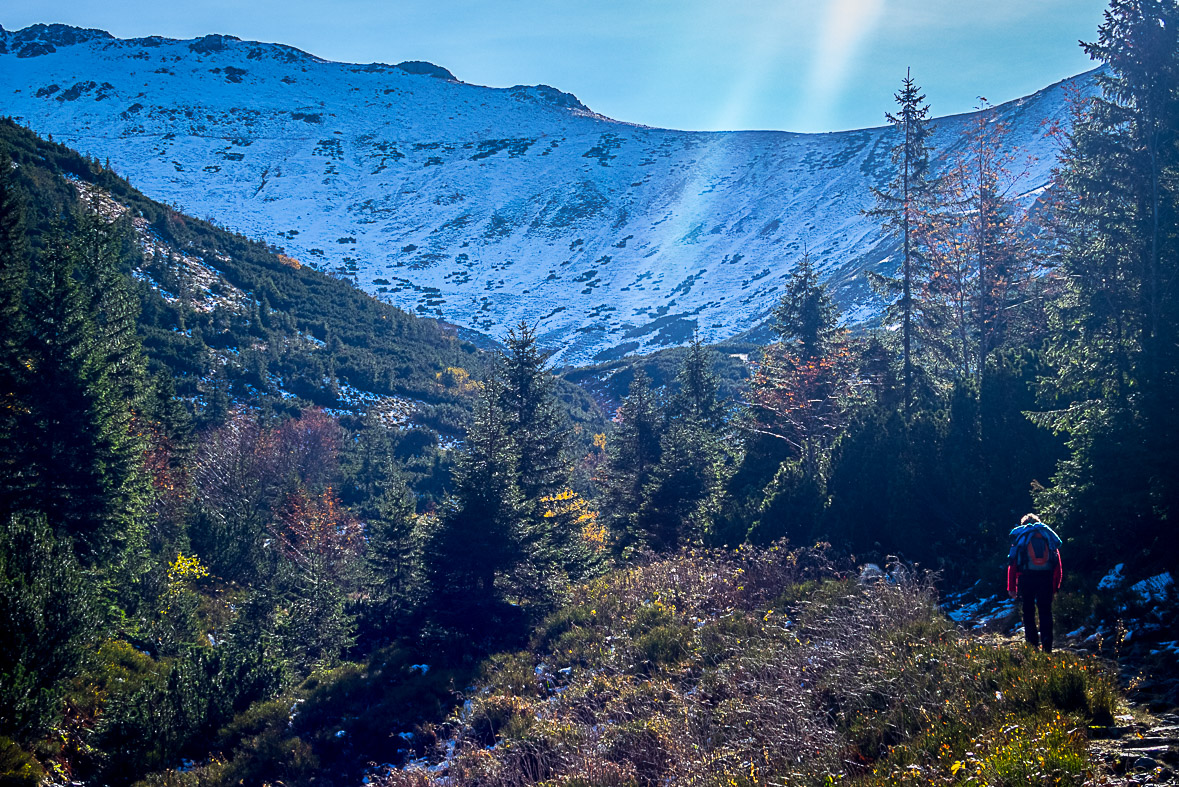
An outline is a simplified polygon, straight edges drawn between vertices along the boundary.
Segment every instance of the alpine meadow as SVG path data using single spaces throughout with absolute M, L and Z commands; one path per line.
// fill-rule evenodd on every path
M 916 67 L 900 69 L 880 127 L 821 133 L 669 130 L 611 119 L 552 86 L 480 87 L 424 60 L 356 65 L 230 35 L 133 38 L 59 23 L 0 32 L 0 787 L 865 787 L 1179 784 L 1179 79 L 1179 0 L 1112 0 L 1080 49 L 1094 68 L 1021 98 L 939 118 Z M 914 3 L 831 3 L 849 16 L 898 15 L 893 32 L 938 16 Z M 508 40 L 508 25 L 471 31 L 457 15 L 450 36 L 468 46 L 535 46 L 554 29 Z M 389 10 L 364 1 L 349 24 L 387 24 Z M 629 21 L 648 36 L 656 4 L 640 3 Z M 587 41 L 633 29 L 616 29 L 583 21 Z M 286 22 L 316 26 L 300 2 Z M 131 29 L 114 6 L 109 29 Z

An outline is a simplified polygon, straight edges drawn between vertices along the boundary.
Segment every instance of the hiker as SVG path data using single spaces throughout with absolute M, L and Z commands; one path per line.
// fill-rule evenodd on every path
M 1021 518 L 1020 525 L 1010 531 L 1011 543 L 1007 572 L 1007 588 L 1010 598 L 1022 595 L 1025 639 L 1033 648 L 1042 646 L 1044 652 L 1051 652 L 1053 643 L 1052 598 L 1061 586 L 1062 566 L 1060 556 L 1061 539 L 1034 514 L 1030 513 Z M 1037 608 L 1039 613 L 1039 628 L 1036 619 Z

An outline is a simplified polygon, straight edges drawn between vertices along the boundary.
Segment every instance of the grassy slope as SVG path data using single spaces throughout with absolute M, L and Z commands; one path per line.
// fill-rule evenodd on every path
M 398 762 L 419 757 L 420 766 L 369 774 L 385 787 L 570 785 L 576 787 L 654 787 L 658 785 L 903 784 L 1080 785 L 1091 771 L 1087 735 L 1093 725 L 1110 725 L 1117 695 L 1102 663 L 1068 654 L 1046 655 L 986 642 L 958 631 L 937 609 L 932 588 L 916 578 L 861 587 L 821 551 L 778 548 L 720 553 L 692 552 L 620 570 L 574 590 L 568 603 L 536 631 L 530 651 L 496 655 L 483 664 L 474 688 L 463 691 L 471 672 L 438 664 L 425 676 L 402 664 L 390 670 L 380 656 L 370 665 L 343 667 L 244 717 L 222 735 L 222 756 L 193 772 L 152 777 L 159 784 L 223 784 L 280 779 L 287 784 L 356 784 L 366 762 Z M 433 709 L 408 727 L 417 690 Z M 446 721 L 437 723 L 449 680 L 456 709 Z M 307 699 L 293 724 L 287 714 L 296 699 Z
M 858 783 L 868 785 L 977 783 L 1018 785 L 1034 783 L 1080 784 L 1088 770 L 1086 731 L 1090 724 L 1111 724 L 1115 693 L 1100 664 L 1063 653 L 1051 656 L 985 644 L 958 632 L 936 608 L 932 589 L 915 579 L 863 587 L 846 578 L 818 552 L 773 549 L 725 555 L 689 554 L 616 573 L 578 590 L 572 602 L 537 633 L 534 652 L 502 656 L 488 664 L 485 687 L 454 726 L 458 747 L 449 767 L 448 784 L 524 784 L 629 785 L 698 784 L 737 785 Z M 434 780 L 420 771 L 392 773 L 387 783 L 421 785 Z

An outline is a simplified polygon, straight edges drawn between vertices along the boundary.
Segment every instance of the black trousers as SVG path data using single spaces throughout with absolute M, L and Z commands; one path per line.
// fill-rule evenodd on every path
M 1051 571 L 1023 571 L 1019 577 L 1019 589 L 1023 604 L 1023 616 L 1026 641 L 1035 648 L 1042 644 L 1044 652 L 1051 652 L 1053 641 L 1053 620 L 1052 616 L 1053 578 Z M 1039 625 L 1037 628 L 1036 613 L 1037 609 L 1039 613 Z

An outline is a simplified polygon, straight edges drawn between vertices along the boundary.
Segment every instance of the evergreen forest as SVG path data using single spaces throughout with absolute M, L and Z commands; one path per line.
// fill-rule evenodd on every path
M 1002 595 L 1009 530 L 1033 510 L 1064 538 L 1060 628 L 1126 618 L 1130 602 L 1097 586 L 1117 563 L 1131 582 L 1179 569 L 1179 51 L 1179 1 L 1113 0 L 1086 53 L 1101 65 L 1099 96 L 1076 102 L 1053 186 L 1028 207 L 1017 192 L 1022 157 L 986 111 L 952 159 L 930 159 L 931 110 L 913 73 L 895 93 L 893 179 L 875 192 L 873 214 L 895 242 L 890 274 L 866 273 L 886 309 L 877 327 L 849 329 L 808 256 L 780 262 L 794 271 L 768 322 L 774 342 L 686 347 L 582 369 L 553 369 L 532 325 L 513 325 L 503 343 L 386 305 L 267 246 L 148 199 L 110 169 L 4 119 L 0 134 L 0 785 L 482 785 L 572 787 L 1095 783 L 1088 735 L 1113 727 L 1122 708 L 1116 661 L 1014 648 L 956 628 L 938 606 L 949 589 Z M 1170 606 L 1144 610 L 1164 640 L 1179 622 L 1173 587 Z M 866 563 L 883 566 L 883 582 L 857 581 Z

